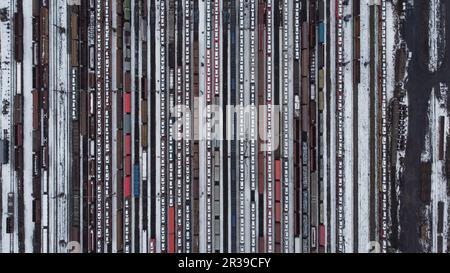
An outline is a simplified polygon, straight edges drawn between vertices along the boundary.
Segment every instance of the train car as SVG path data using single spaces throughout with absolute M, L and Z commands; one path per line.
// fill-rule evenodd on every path
M 148 125 L 146 124 L 142 124 L 141 127 L 141 143 L 143 148 L 147 148 L 148 146 Z
M 131 161 L 131 157 L 130 155 L 126 155 L 125 157 L 125 161 L 124 170 L 126 176 L 131 176 L 132 169 L 131 166 L 132 165 Z
M 428 203 L 430 202 L 431 194 L 431 163 L 429 162 L 422 162 L 420 168 L 420 172 L 421 178 L 420 176 L 421 194 L 420 194 L 422 202 Z
M 121 129 L 118 129 L 116 135 L 117 139 L 116 140 L 117 145 L 116 146 L 116 165 L 118 170 L 122 169 L 123 167 L 123 134 Z
M 437 218 L 438 216 L 437 227 L 437 232 L 438 234 L 442 234 L 444 230 L 444 208 L 445 210 L 444 202 L 440 201 L 438 203 L 438 208 L 437 212 L 438 212 Z
M 0 139 L 0 163 L 3 164 L 8 164 L 9 160 L 9 140 L 7 139 Z
M 319 22 L 318 27 L 318 41 L 321 45 L 322 44 L 325 42 L 325 29 L 324 22 Z
M 14 38 L 15 48 L 14 52 L 15 56 L 15 60 L 18 62 L 22 62 L 23 60 L 23 14 L 21 9 L 21 5 L 18 6 L 18 10 L 19 11 L 14 14 Z
M 438 125 L 439 129 L 438 127 L 439 133 L 438 131 L 439 136 L 438 145 L 438 158 L 439 160 L 443 160 L 444 158 L 444 144 L 445 126 L 445 116 L 440 116 L 439 118 Z
M 20 123 L 14 126 L 15 134 L 14 132 L 15 143 L 16 147 L 22 147 L 23 145 L 23 125 Z
M 325 63 L 324 64 L 325 60 L 325 46 L 324 44 L 320 44 L 318 48 L 318 68 L 321 69 L 323 68 Z
M 319 229 L 319 246 L 324 248 L 325 246 L 326 237 L 325 236 L 325 226 L 324 224 L 320 224 Z
M 169 207 L 168 220 L 169 220 L 168 229 L 168 252 L 170 253 L 174 253 L 175 251 L 175 211 L 174 207 Z
M 140 196 L 140 168 L 138 164 L 135 164 L 133 167 L 133 190 L 134 196 L 135 198 Z
M 127 175 L 126 177 L 125 175 L 124 182 L 124 198 L 130 198 L 131 196 L 131 176 Z

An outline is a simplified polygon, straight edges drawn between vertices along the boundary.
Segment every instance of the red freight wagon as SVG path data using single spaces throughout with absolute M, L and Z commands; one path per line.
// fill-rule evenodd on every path
M 275 218 L 276 222 L 281 222 L 281 203 L 279 202 L 275 202 Z
M 127 155 L 125 159 L 125 175 L 130 176 L 131 174 L 131 156 L 129 155 Z
M 131 196 L 131 178 L 130 176 L 126 176 L 124 182 L 124 197 L 127 198 Z
M 325 246 L 325 228 L 324 224 L 320 224 L 319 231 L 319 242 L 320 246 Z
M 280 200 L 281 192 L 281 184 L 280 180 L 277 179 L 275 182 L 275 198 L 278 202 Z
M 169 253 L 174 253 L 175 251 L 175 238 L 174 229 L 175 225 L 174 212 L 174 207 L 169 207 L 169 227 L 168 225 L 169 231 Z
M 276 180 L 280 180 L 281 178 L 281 164 L 280 160 L 276 160 L 275 163 L 275 178 Z
M 131 136 L 130 134 L 126 134 L 125 137 L 125 155 L 131 155 Z
M 124 109 L 125 113 L 131 113 L 131 94 L 129 93 L 124 93 Z
M 16 146 L 21 147 L 23 144 L 23 127 L 21 123 L 20 123 L 15 126 L 16 131 L 15 134 L 15 142 Z

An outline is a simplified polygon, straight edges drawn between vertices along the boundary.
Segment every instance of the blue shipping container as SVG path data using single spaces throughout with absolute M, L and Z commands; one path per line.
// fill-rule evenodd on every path
M 133 171 L 134 175 L 133 178 L 134 183 L 133 187 L 134 195 L 135 197 L 139 197 L 139 188 L 140 172 L 139 165 L 134 165 Z
M 325 23 L 321 22 L 319 24 L 319 30 L 318 28 L 319 36 L 319 43 L 324 43 L 324 24 Z

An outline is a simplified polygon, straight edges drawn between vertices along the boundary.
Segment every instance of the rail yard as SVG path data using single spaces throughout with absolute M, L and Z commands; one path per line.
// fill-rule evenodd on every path
M 448 0 L 12 0 L 1 0 L 0 8 L 0 253 L 13 253 L 350 253 L 449 252 L 450 136 L 448 95 L 450 59 L 450 9 Z

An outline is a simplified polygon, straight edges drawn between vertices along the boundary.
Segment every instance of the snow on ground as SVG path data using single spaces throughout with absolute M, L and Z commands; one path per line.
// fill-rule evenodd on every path
M 25 252 L 29 253 L 33 251 L 33 238 L 34 224 L 32 220 L 32 191 L 33 187 L 32 170 L 32 144 L 33 137 L 32 118 L 23 118 L 24 128 L 23 139 L 24 143 L 23 147 L 24 151 L 24 170 L 23 174 L 24 190 L 24 197 L 25 209 L 24 213 L 25 237 Z M 33 117 L 33 98 L 31 92 L 33 87 L 32 85 L 32 81 L 27 79 L 32 79 L 32 54 L 32 5 L 24 5 L 23 8 L 24 21 L 23 38 L 24 46 L 23 79 L 24 87 L 23 85 L 24 112 L 23 117 Z
M 363 253 L 369 251 L 369 221 L 370 217 L 369 210 L 370 162 L 370 150 L 369 142 L 372 135 L 370 131 L 370 69 L 370 24 L 369 17 L 370 8 L 369 3 L 362 1 L 360 9 L 360 37 L 361 49 L 360 69 L 361 73 L 359 86 L 357 91 L 359 95 L 358 98 L 358 148 L 358 210 L 358 251 Z
M 352 65 L 353 57 L 353 21 L 352 18 L 343 24 L 343 40 L 344 46 L 343 61 L 345 65 L 343 73 L 344 89 L 343 93 L 344 101 L 343 109 L 344 111 L 344 224 L 344 252 L 353 252 L 353 234 L 354 230 L 353 225 L 353 183 L 355 178 L 353 176 L 353 102 L 353 96 L 355 91 L 353 87 L 353 69 Z M 344 17 L 352 13 L 352 5 L 344 5 Z
M 430 106 L 429 123 L 431 135 L 432 149 L 432 154 L 431 159 L 432 163 L 431 184 L 431 194 L 432 238 L 432 247 L 431 252 L 438 253 L 437 245 L 438 229 L 438 202 L 444 202 L 444 208 L 448 207 L 447 190 L 447 180 L 445 172 L 445 156 L 444 160 L 439 160 L 439 147 L 443 146 L 445 155 L 446 142 L 446 138 L 449 134 L 448 121 L 447 98 L 448 87 L 444 84 L 440 83 L 440 91 L 433 90 L 430 100 Z M 444 209 L 443 222 L 443 249 L 446 249 L 448 228 L 447 221 L 447 210 Z M 444 128 L 440 128 L 439 121 L 440 117 L 445 117 Z M 440 139 L 440 129 L 444 130 L 443 135 L 444 133 L 443 143 L 439 143 Z M 434 91 L 441 93 L 440 99 L 437 98 Z
M 448 233 L 448 211 L 444 209 L 443 222 L 443 232 L 439 234 L 437 229 L 438 223 L 438 203 L 443 201 L 444 208 L 448 207 L 447 186 L 447 180 L 445 172 L 445 160 L 439 160 L 439 147 L 443 147 L 444 156 L 445 154 L 447 137 L 449 134 L 447 102 L 447 97 L 448 87 L 441 83 L 438 90 L 433 88 L 430 97 L 428 111 L 428 126 L 425 138 L 425 142 L 421 157 L 421 162 L 431 162 L 431 204 L 426 206 L 422 211 L 425 222 L 428 222 L 428 237 L 432 240 L 421 239 L 420 242 L 424 250 L 433 252 L 437 252 L 437 240 L 438 236 L 443 236 L 443 249 L 446 249 Z M 440 143 L 440 129 L 439 121 L 440 117 L 444 117 L 444 134 L 443 143 Z M 438 97 L 436 92 L 440 92 Z
M 429 55 L 428 68 L 430 72 L 435 72 L 440 66 L 445 53 L 445 19 L 443 22 L 441 19 L 441 0 L 430 0 L 429 5 L 429 10 L 428 31 L 429 29 L 428 38 L 428 43 Z
M 394 96 L 395 80 L 395 51 L 397 47 L 397 43 L 398 21 L 398 16 L 396 13 L 394 4 L 392 2 L 386 1 L 386 63 L 386 98 L 388 102 Z
M 50 106 L 49 125 L 49 150 L 56 160 L 50 162 L 49 183 L 50 187 L 49 192 L 50 203 L 49 226 L 49 231 L 52 236 L 49 236 L 49 248 L 51 252 L 66 252 L 66 244 L 68 240 L 68 204 L 67 200 L 68 192 L 69 150 L 68 123 L 70 119 L 68 109 L 68 77 L 69 73 L 68 68 L 67 39 L 67 32 L 60 31 L 67 28 L 67 9 L 65 0 L 57 0 L 50 8 L 50 20 L 49 24 L 50 44 L 50 75 L 51 75 L 49 89 Z

